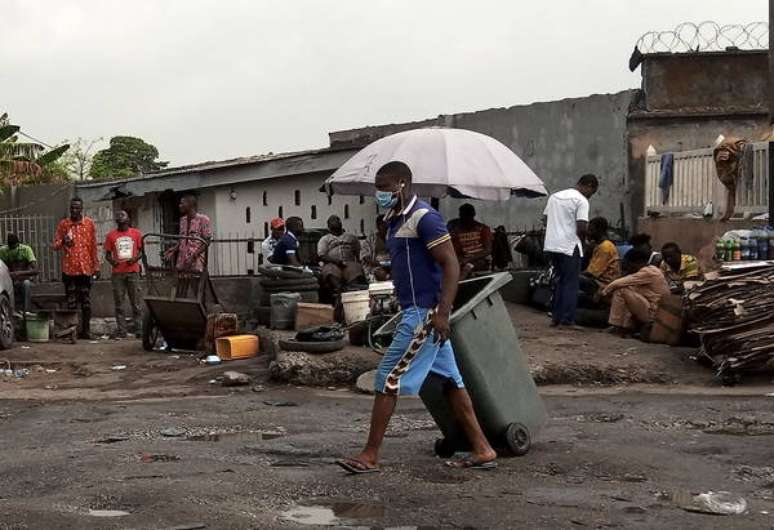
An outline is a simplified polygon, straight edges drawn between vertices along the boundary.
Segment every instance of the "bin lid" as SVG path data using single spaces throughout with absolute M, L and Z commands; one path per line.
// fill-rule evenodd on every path
M 468 314 L 472 310 L 484 300 L 510 282 L 513 278 L 509 272 L 501 272 L 493 274 L 470 279 L 460 282 L 459 286 L 464 288 L 465 284 L 477 283 L 481 283 L 481 290 L 472 297 L 461 306 L 453 310 L 450 319 L 450 324 L 452 324 Z

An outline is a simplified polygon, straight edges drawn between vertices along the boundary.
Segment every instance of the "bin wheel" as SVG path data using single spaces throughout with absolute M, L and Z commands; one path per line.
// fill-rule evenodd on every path
M 528 429 L 523 425 L 519 423 L 513 423 L 508 426 L 505 435 L 505 441 L 510 452 L 515 456 L 522 456 L 528 454 L 531 444 L 531 438 Z
M 451 458 L 456 452 L 453 447 L 449 447 L 445 438 L 440 439 L 436 439 L 434 446 L 434 451 L 435 455 L 441 458 Z
M 153 351 L 153 350 L 157 343 L 160 335 L 160 331 L 156 322 L 152 315 L 148 311 L 143 318 L 142 337 L 142 346 L 145 351 Z

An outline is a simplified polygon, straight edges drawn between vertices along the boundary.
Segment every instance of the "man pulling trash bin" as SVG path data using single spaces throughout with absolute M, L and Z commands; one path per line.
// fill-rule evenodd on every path
M 375 180 L 377 205 L 388 210 L 385 220 L 389 223 L 387 243 L 391 258 L 392 276 L 403 313 L 391 343 L 378 368 L 375 384 L 376 392 L 368 441 L 363 451 L 356 456 L 339 460 L 338 464 L 350 473 L 357 474 L 378 471 L 379 453 L 387 427 L 399 395 L 416 395 L 430 372 L 446 379 L 446 398 L 472 447 L 470 457 L 447 463 L 450 467 L 488 469 L 496 467 L 496 455 L 482 431 L 460 374 L 449 339 L 450 333 L 449 319 L 459 280 L 459 265 L 448 231 L 440 214 L 411 192 L 412 172 L 404 162 L 392 161 L 378 169 Z

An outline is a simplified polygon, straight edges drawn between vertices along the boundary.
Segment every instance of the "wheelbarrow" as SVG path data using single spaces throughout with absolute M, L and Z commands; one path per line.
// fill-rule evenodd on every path
M 219 302 L 208 272 L 208 260 L 209 242 L 199 237 L 154 233 L 144 234 L 142 241 L 142 261 L 146 275 L 147 293 L 144 297 L 146 308 L 143 323 L 143 349 L 152 352 L 162 338 L 169 348 L 187 350 L 203 350 L 208 316 Z M 200 266 L 192 267 L 188 270 L 179 270 L 176 265 L 176 250 L 183 241 L 200 245 L 203 250 L 199 261 Z

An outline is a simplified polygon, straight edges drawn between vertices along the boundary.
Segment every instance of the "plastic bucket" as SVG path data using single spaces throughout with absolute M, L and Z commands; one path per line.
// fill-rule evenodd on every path
M 26 332 L 28 341 L 38 343 L 48 342 L 50 329 L 48 315 L 44 313 L 27 313 L 26 318 Z
M 350 324 L 365 320 L 370 312 L 370 296 L 368 290 L 345 292 L 341 294 L 341 300 L 344 312 L 346 324 Z
M 297 305 L 301 298 L 300 293 L 275 293 L 270 296 L 271 315 L 270 317 L 272 329 L 286 330 L 293 329 L 295 324 Z

